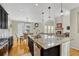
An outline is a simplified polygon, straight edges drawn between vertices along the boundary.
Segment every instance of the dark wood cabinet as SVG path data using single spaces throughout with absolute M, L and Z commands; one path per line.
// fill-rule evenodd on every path
M 0 7 L 0 30 L 2 27 L 2 11 Z
M 8 38 L 8 50 L 10 50 L 12 48 L 13 44 L 13 36 L 12 36 Z
M 0 4 L 0 29 L 8 29 L 8 14 L 2 6 Z
M 33 40 L 29 37 L 28 38 L 28 43 L 29 49 L 31 53 L 32 56 L 34 56 L 34 44 Z
M 41 48 L 40 55 L 43 56 L 60 56 L 60 45 L 50 48 L 46 49 Z

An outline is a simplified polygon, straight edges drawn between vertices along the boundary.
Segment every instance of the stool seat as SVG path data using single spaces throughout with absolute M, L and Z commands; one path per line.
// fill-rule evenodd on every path
M 28 33 L 23 33 L 24 35 L 24 39 L 27 39 L 28 37 Z

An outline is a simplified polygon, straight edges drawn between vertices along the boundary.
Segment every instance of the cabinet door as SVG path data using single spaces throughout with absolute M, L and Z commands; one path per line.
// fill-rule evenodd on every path
M 46 49 L 41 48 L 41 54 L 40 52 L 41 56 L 60 56 L 60 45 Z
M 67 42 L 62 44 L 61 47 L 61 55 L 64 56 L 69 56 L 69 52 L 70 46 L 70 41 Z
M 28 38 L 28 43 L 30 51 L 32 56 L 34 56 L 34 46 L 33 41 L 29 36 Z
M 5 27 L 5 16 L 4 18 L 5 14 L 4 13 L 6 12 L 2 11 L 2 29 L 6 28 Z
M 2 17 L 1 12 L 1 8 L 0 10 L 0 30 L 2 27 L 2 20 L 1 15 Z
M 0 6 L 0 29 L 7 29 L 8 27 L 8 15 L 6 11 L 4 10 L 5 9 Z
M 5 17 L 5 28 L 8 29 L 8 14 L 6 12 Z
M 8 18 L 7 13 L 4 13 L 4 29 L 7 29 L 8 27 Z

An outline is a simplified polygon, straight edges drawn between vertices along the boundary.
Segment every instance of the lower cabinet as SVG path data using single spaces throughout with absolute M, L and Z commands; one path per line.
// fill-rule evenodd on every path
M 57 45 L 57 46 L 46 49 L 42 48 L 39 44 L 35 43 L 34 46 L 34 55 L 37 56 L 60 56 L 60 45 Z
M 28 43 L 29 49 L 30 51 L 32 56 L 34 56 L 34 44 L 32 43 L 34 43 L 32 39 L 29 37 L 28 38 Z
M 41 52 L 40 55 L 43 56 L 60 56 L 60 45 L 50 48 L 46 49 L 41 48 Z
M 44 49 L 40 46 L 38 45 L 40 44 L 35 44 L 35 48 L 34 55 L 39 56 L 69 56 L 70 54 L 69 55 L 70 45 L 70 41 L 66 42 L 65 42 L 57 46 L 46 49 Z
M 41 47 L 36 43 L 34 43 L 34 56 L 40 56 Z
M 69 55 L 70 45 L 70 41 L 66 42 L 61 45 L 61 56 L 69 56 L 70 54 Z
M 12 48 L 13 42 L 13 36 L 12 36 L 8 38 L 8 50 L 10 50 L 11 46 Z

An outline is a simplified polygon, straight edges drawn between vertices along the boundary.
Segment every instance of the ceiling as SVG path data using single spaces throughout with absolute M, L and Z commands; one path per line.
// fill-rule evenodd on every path
M 48 7 L 51 6 L 51 12 L 50 10 L 51 19 L 53 19 L 58 16 L 60 16 L 60 12 L 61 8 L 60 9 L 61 5 L 60 3 L 51 3 L 53 4 L 49 3 L 38 3 L 38 5 L 37 7 L 35 3 L 2 3 L 1 5 L 3 6 L 8 13 L 9 15 L 9 19 L 13 20 L 24 21 L 38 22 L 42 21 L 42 12 L 44 12 L 44 19 L 45 21 L 48 20 L 49 12 L 48 11 Z M 63 9 L 64 15 L 68 15 L 71 9 L 78 7 L 79 7 L 79 4 L 77 3 L 64 3 L 62 4 L 63 6 L 62 5 Z

